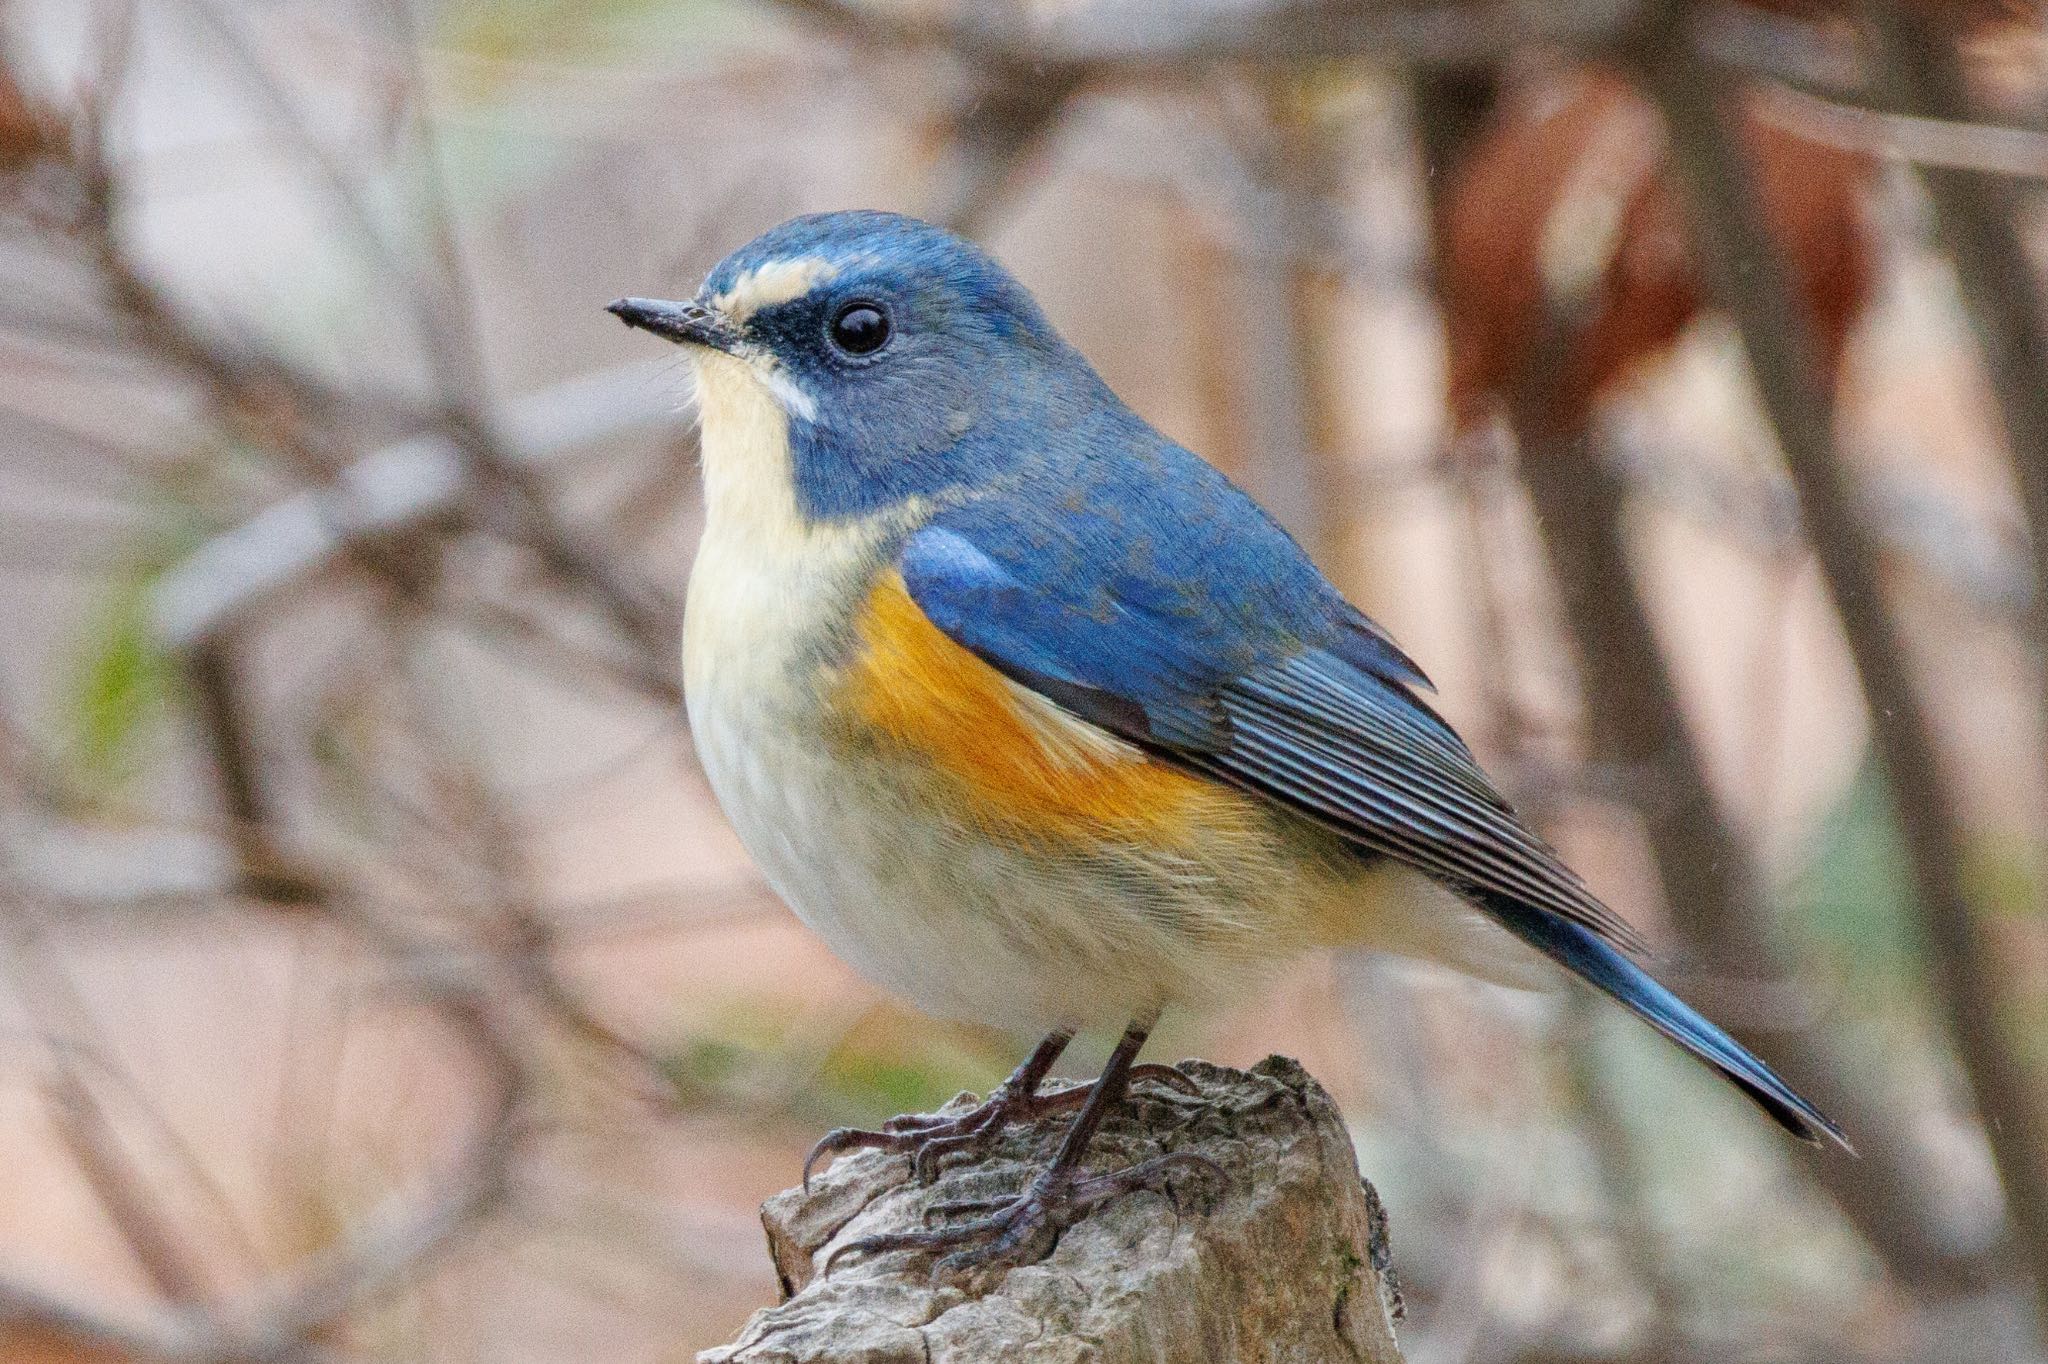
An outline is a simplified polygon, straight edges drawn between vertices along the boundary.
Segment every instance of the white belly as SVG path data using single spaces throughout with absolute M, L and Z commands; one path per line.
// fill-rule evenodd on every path
M 821 555 L 817 542 L 781 564 L 757 542 L 735 546 L 714 530 L 699 551 L 685 624 L 685 680 L 692 733 L 703 769 L 728 818 L 772 886 L 800 918 L 861 973 L 929 1012 L 1021 1029 L 1120 1021 L 1151 1008 L 1242 991 L 1275 961 L 1307 945 L 1286 911 L 1303 895 L 1266 867 L 1188 869 L 1153 865 L 1133 850 L 1057 854 L 992 841 L 981 828 L 949 819 L 917 762 L 877 754 L 837 734 L 815 681 L 871 571 L 864 544 Z
M 994 841 L 979 827 L 951 819 L 920 767 L 846 742 L 812 685 L 868 575 L 867 554 L 854 546 L 831 573 L 815 552 L 781 572 L 754 547 L 732 554 L 713 536 L 700 552 L 684 626 L 688 712 L 700 762 L 725 813 L 770 885 L 802 920 L 863 975 L 928 1012 L 1025 1031 L 1118 1022 L 1153 1009 L 1243 996 L 1279 962 L 1318 943 L 1343 942 L 1432 958 L 1487 977 L 1520 984 L 1531 955 L 1446 893 L 1420 894 L 1421 878 L 1404 870 L 1388 876 L 1319 858 L 1282 830 L 1270 849 L 1219 848 L 1201 866 L 1165 865 L 1139 851 L 1109 846 L 1091 854 L 1054 854 Z
M 1075 982 L 1054 951 L 1035 951 L 1007 937 L 1003 925 L 1032 913 L 1019 899 L 1042 894 L 1034 874 L 984 844 L 978 847 L 923 818 L 869 772 L 850 772 L 797 726 L 715 698 L 708 705 L 692 704 L 692 721 L 706 772 L 731 822 L 772 886 L 800 918 L 864 976 L 931 1013 L 1026 1029 L 1111 1015 L 1129 1003 L 1087 998 L 1087 982 Z M 1072 914 L 1073 902 L 1040 910 Z

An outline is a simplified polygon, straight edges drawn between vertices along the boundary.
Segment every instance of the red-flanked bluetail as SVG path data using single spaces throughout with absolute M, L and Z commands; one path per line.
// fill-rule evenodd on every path
M 1159 1011 L 1243 996 L 1280 963 L 1322 945 L 1361 945 L 1432 958 L 1490 978 L 1523 981 L 1547 959 L 1609 996 L 1723 1075 L 1796 1136 L 1847 1145 L 1836 1127 L 1767 1067 L 1637 965 L 1638 937 L 1517 816 L 1427 700 L 1428 679 L 1383 630 L 1343 599 L 1276 523 L 1221 474 L 1131 413 L 1007 272 L 976 246 L 904 216 L 848 211 L 798 219 L 767 232 L 717 266 L 694 301 L 619 300 L 612 312 L 687 349 L 700 408 L 707 522 L 687 596 L 684 659 L 689 718 L 709 782 L 769 881 L 805 921 L 865 974 L 931 1012 L 1046 1033 L 1046 1040 L 988 1102 L 963 1118 L 908 1120 L 883 1133 L 834 1132 L 813 1157 L 867 1144 L 911 1151 L 922 1169 L 1018 1116 L 1054 1106 L 1080 1108 L 1061 1154 L 1021 1195 L 974 1220 L 848 1249 L 946 1248 L 949 1267 L 1042 1254 L 1082 1208 L 1185 1168 L 1171 1156 L 1105 1175 L 1081 1171 L 1087 1141 L 1134 1074 L 1174 1075 L 1133 1061 Z M 1038 1086 L 1075 1027 L 1129 1020 L 1127 1032 L 1093 1091 L 1043 1095 Z

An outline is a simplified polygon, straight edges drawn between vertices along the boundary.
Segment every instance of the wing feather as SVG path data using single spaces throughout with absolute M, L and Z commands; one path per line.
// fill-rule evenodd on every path
M 1264 623 L 1263 647 L 1245 648 L 1241 637 L 1225 646 L 1186 616 L 1138 606 L 1111 590 L 1078 600 L 1070 593 L 1037 591 L 965 535 L 941 522 L 913 536 L 898 561 L 907 589 L 933 623 L 1000 671 L 1081 717 L 1178 763 L 1304 812 L 1366 850 L 1397 859 L 1469 893 L 1504 893 L 1575 922 L 1632 952 L 1644 946 L 1636 931 L 1598 899 L 1518 817 L 1486 777 L 1456 733 L 1416 693 L 1428 680 L 1381 630 L 1332 595 L 1321 603 L 1320 640 Z
M 1336 816 L 1356 839 L 1466 890 L 1510 892 L 1541 908 L 1580 923 L 1633 952 L 1644 946 L 1635 929 L 1601 902 L 1490 786 L 1475 789 L 1434 745 L 1418 747 L 1370 711 L 1334 717 L 1327 710 L 1300 705 L 1301 693 L 1286 685 L 1295 670 L 1285 665 L 1269 674 L 1241 680 L 1226 689 L 1224 707 L 1232 722 L 1232 755 L 1245 775 L 1280 760 L 1304 783 L 1309 772 L 1320 778 L 1316 790 L 1334 800 L 1322 813 Z M 1311 789 L 1306 784 L 1273 792 L 1283 799 L 1306 799 Z M 1388 837 L 1391 831 L 1411 836 L 1405 852 Z
M 1173 479 L 1137 483 L 1129 462 L 1077 463 L 1072 475 L 1113 483 L 1096 498 L 1074 489 L 1051 517 L 1018 498 L 956 508 L 909 538 L 899 562 L 907 590 L 932 624 L 1014 681 L 1073 714 L 1190 771 L 1281 803 L 1367 852 L 1406 863 L 1462 893 L 1529 945 L 1605 992 L 1731 1080 L 1785 1127 L 1806 1139 L 1848 1145 L 1840 1130 L 1782 1079 L 1623 955 L 1643 950 L 1641 939 L 1517 816 L 1449 725 L 1422 699 L 1429 680 L 1382 630 L 1343 601 L 1280 530 L 1190 455 Z M 1143 504 L 1147 514 L 1126 523 L 1122 513 Z

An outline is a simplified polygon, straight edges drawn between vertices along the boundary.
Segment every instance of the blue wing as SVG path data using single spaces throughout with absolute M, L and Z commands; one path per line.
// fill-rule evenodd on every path
M 1078 715 L 1185 767 L 1276 800 L 1327 826 L 1363 850 L 1411 865 L 1463 894 L 1526 942 L 1620 1002 L 1738 1085 L 1779 1122 L 1803 1138 L 1843 1140 L 1840 1131 L 1769 1069 L 1627 959 L 1642 941 L 1513 813 L 1454 732 L 1420 696 L 1429 681 L 1385 633 L 1341 598 L 1283 531 L 1209 466 L 1177 450 L 1184 463 L 1170 470 L 1085 467 L 1065 493 L 1011 494 L 945 511 L 906 541 L 899 564 L 908 592 L 934 624 L 994 667 Z
M 1021 540 L 1014 508 L 981 503 L 944 514 L 911 538 L 899 560 L 907 589 L 934 625 L 1003 672 L 1096 724 L 1221 780 L 1259 791 L 1319 820 L 1366 849 L 1407 863 L 1469 893 L 1502 893 L 1579 924 L 1629 951 L 1642 947 L 1635 930 L 1601 902 L 1518 817 L 1485 777 L 1458 736 L 1417 694 L 1428 680 L 1379 628 L 1341 599 L 1285 535 L 1258 514 L 1248 544 L 1214 545 L 1206 556 L 1174 542 L 1185 519 L 1115 558 L 1092 557 L 1088 572 L 1067 572 L 1068 536 L 1057 531 Z M 1267 536 L 1266 556 L 1245 561 Z

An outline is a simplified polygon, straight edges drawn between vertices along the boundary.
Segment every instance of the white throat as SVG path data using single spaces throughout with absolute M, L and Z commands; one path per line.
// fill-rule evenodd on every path
M 787 410 L 759 367 L 743 359 L 708 351 L 694 352 L 707 521 L 689 582 L 684 632 L 685 674 L 694 719 L 702 701 L 719 692 L 760 688 L 773 692 L 788 684 L 790 667 L 823 649 L 845 629 L 872 576 L 881 544 L 897 516 L 891 514 L 855 521 L 816 521 L 805 515 L 798 502 Z
M 714 534 L 780 542 L 807 535 L 807 526 L 796 502 L 794 463 L 790 446 L 788 410 L 757 367 L 743 359 L 698 348 L 692 354 L 701 439 L 708 536 Z

